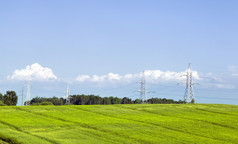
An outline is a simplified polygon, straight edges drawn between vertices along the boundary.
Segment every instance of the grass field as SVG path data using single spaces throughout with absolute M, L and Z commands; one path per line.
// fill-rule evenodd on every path
M 238 143 L 238 106 L 230 105 L 208 104 L 176 104 L 145 104 L 143 105 L 98 105 L 62 106 L 49 106 L 7 107 L 0 107 L 0 144 L 5 142 L 12 143 L 24 143 L 35 144 L 40 143 L 44 144 L 51 143 L 109 143 L 160 143 L 164 144 L 193 143 L 210 143 L 215 144 Z

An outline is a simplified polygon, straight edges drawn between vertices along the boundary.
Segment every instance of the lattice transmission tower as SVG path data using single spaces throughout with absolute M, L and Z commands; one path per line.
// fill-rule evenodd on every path
M 147 91 L 146 88 L 145 72 L 146 71 L 143 71 L 141 79 L 138 83 L 140 83 L 141 84 L 140 89 L 136 92 L 140 92 L 140 103 L 143 104 L 147 103 L 147 98 L 146 93 L 149 93 L 151 91 Z
M 184 101 L 187 103 L 194 103 L 195 101 L 194 93 L 193 89 L 193 85 L 195 84 L 193 81 L 192 71 L 191 67 L 191 63 L 189 63 L 188 68 L 185 75 L 183 76 L 186 76 L 186 84 L 185 82 L 186 86 L 185 90 Z
M 24 106 L 24 87 L 23 87 L 21 92 L 22 98 L 22 106 Z
M 29 106 L 30 104 L 31 94 L 30 90 L 31 88 L 30 81 L 28 81 L 27 88 L 27 93 L 26 102 L 26 106 Z
M 70 104 L 70 92 L 69 85 L 67 85 L 66 96 L 66 105 Z

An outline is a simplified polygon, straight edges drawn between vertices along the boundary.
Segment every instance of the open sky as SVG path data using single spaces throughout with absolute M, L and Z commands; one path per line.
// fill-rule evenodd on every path
M 172 98 L 176 100 L 183 99 L 185 86 L 176 84 L 185 80 L 181 75 L 185 72 L 188 63 L 192 63 L 192 68 L 194 72 L 194 81 L 200 83 L 194 86 L 196 101 L 200 103 L 217 103 L 238 104 L 238 15 L 238 0 L 201 0 L 197 1 L 191 0 L 123 0 L 114 1 L 110 0 L 24 0 L 0 1 L 0 49 L 1 59 L 0 64 L 1 68 L 0 75 L 0 92 L 4 94 L 8 90 L 15 90 L 19 96 L 22 88 L 26 86 L 26 81 L 31 79 L 31 96 L 49 97 L 54 96 L 64 96 L 67 83 L 71 86 L 71 94 L 97 94 L 103 96 L 111 96 L 139 98 L 139 93 L 134 92 L 140 88 L 136 82 L 140 79 L 141 72 L 145 69 L 148 89 L 156 93 L 146 95 L 150 97 L 159 97 Z

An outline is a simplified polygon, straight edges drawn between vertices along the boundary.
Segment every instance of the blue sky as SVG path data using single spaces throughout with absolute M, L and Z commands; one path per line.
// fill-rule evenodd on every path
M 237 0 L 226 1 L 222 0 L 202 0 L 198 1 L 184 0 L 177 1 L 173 0 L 122 0 L 118 1 L 102 0 L 90 0 L 84 1 L 76 0 L 26 1 L 0 1 L 0 39 L 1 67 L 0 78 L 1 94 L 8 90 L 14 90 L 18 93 L 26 83 L 22 74 L 17 73 L 13 79 L 15 70 L 22 70 L 35 63 L 39 64 L 40 69 L 36 70 L 32 84 L 32 96 L 58 96 L 65 95 L 66 83 L 71 83 L 71 93 L 75 94 L 86 93 L 93 93 L 105 96 L 121 96 L 135 97 L 140 95 L 132 92 L 140 88 L 135 82 L 139 79 L 138 74 L 145 70 L 151 70 L 156 75 L 159 71 L 164 72 L 161 77 L 152 77 L 148 74 L 148 83 L 147 88 L 158 92 L 147 97 L 164 97 L 176 99 L 183 99 L 184 85 L 176 85 L 180 81 L 176 76 L 187 69 L 187 64 L 191 61 L 193 70 L 197 72 L 200 79 L 194 79 L 200 83 L 195 86 L 195 96 L 197 96 L 197 102 L 206 103 L 219 103 L 238 104 L 238 63 L 237 59 L 238 47 L 238 17 Z M 39 70 L 44 71 L 46 67 L 52 70 L 39 75 Z M 172 77 L 169 81 L 162 77 L 167 74 Z M 103 80 L 95 82 L 95 78 L 102 78 Z M 127 74 L 133 75 L 128 81 Z M 58 78 L 49 77 L 49 73 Z

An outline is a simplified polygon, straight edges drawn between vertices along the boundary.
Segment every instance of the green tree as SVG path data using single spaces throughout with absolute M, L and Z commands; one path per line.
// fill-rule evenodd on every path
M 140 99 L 136 99 L 135 101 L 134 99 L 134 104 L 139 104 L 140 103 Z
M 48 102 L 49 101 L 51 102 L 55 105 L 63 105 L 64 104 L 62 100 L 56 97 L 52 97 L 54 98 L 49 98 Z
M 4 101 L 0 101 L 0 106 L 4 106 L 7 105 L 2 102 Z
M 48 101 L 44 101 L 39 104 L 40 105 L 53 105 L 53 103 Z
M 14 105 L 15 106 L 17 104 L 18 98 L 15 92 L 16 91 L 7 91 L 5 95 L 3 97 L 3 101 L 5 104 L 11 106 L 9 105 Z
M 34 104 L 32 103 L 36 104 L 41 103 L 42 98 L 37 96 L 38 97 L 33 98 L 30 102 L 30 104 Z
M 122 100 L 121 104 L 132 104 L 132 100 L 130 98 L 124 97 Z
M 114 98 L 111 96 L 109 98 L 110 104 L 115 104 Z
M 117 97 L 113 97 L 113 103 L 111 104 L 121 104 L 122 99 Z
M 109 98 L 108 97 L 104 97 L 102 103 L 102 104 L 106 105 L 111 104 L 111 102 Z
M 0 92 L 0 101 L 3 101 L 3 96 Z
M 5 104 L 3 102 L 3 96 L 0 92 L 0 106 L 4 106 Z

